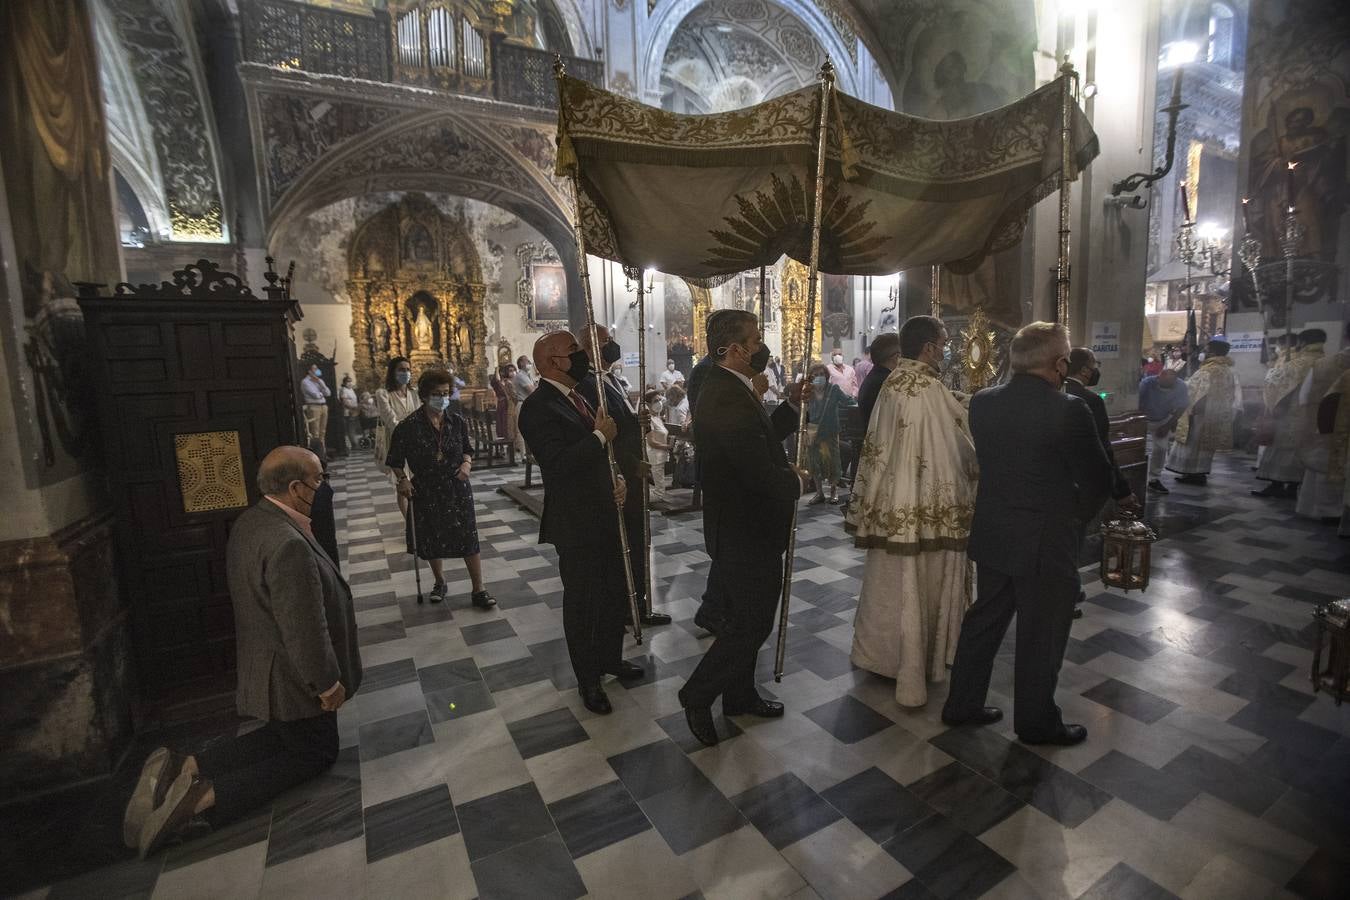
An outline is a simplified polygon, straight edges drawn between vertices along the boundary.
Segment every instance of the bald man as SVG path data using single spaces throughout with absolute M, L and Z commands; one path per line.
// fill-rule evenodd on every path
M 647 476 L 640 468 L 643 461 L 641 426 L 638 413 L 630 405 L 626 391 L 611 370 L 612 366 L 622 358 L 622 350 L 605 326 L 596 326 L 598 355 L 591 344 L 589 330 L 582 331 L 581 346 L 589 352 L 592 368 L 603 373 L 607 411 L 617 424 L 617 435 L 614 442 L 616 461 L 625 480 L 631 487 L 624 506 L 625 527 L 628 537 L 632 570 L 642 625 L 647 628 L 671 623 L 670 615 L 653 612 L 650 597 L 646 596 L 646 556 L 643 535 L 643 515 L 641 480 Z M 593 372 L 578 383 L 577 390 L 594 407 L 598 406 L 596 376 Z
M 181 830 L 196 813 L 218 828 L 332 767 L 340 751 L 336 712 L 359 688 L 362 672 L 351 591 L 333 561 L 314 539 L 310 516 L 323 471 L 319 459 L 307 449 L 285 445 L 270 452 L 260 464 L 256 483 L 262 499 L 234 521 L 227 546 L 227 580 L 234 608 L 238 668 L 237 709 L 241 715 L 261 720 L 263 725 L 237 738 L 215 741 L 195 756 L 182 757 L 162 746 L 150 754 L 125 812 L 124 840 L 144 858 Z
M 540 379 L 535 390 L 520 407 L 519 430 L 542 472 L 545 489 L 539 541 L 555 545 L 563 588 L 564 632 L 581 699 L 588 710 L 605 715 L 613 710 L 600 681 L 606 674 L 625 679 L 642 677 L 642 668 L 621 659 L 624 624 L 629 614 L 616 507 L 623 508 L 628 488 L 622 476 L 612 483 L 606 448 L 619 434 L 614 419 L 600 412 L 575 389 L 590 372 L 589 356 L 569 331 L 545 334 L 534 345 L 534 360 Z

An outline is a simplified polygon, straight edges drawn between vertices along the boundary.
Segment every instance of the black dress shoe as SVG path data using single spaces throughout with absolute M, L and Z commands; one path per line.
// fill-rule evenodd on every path
M 640 619 L 641 623 L 644 627 L 654 627 L 667 625 L 672 622 L 672 618 L 669 614 L 653 612 L 642 615 Z
M 968 725 L 986 725 L 996 723 L 1004 717 L 1001 709 L 994 707 L 984 707 L 970 716 L 959 718 L 953 717 L 944 712 L 941 718 L 943 723 L 952 727 L 958 727 Z
M 605 670 L 605 674 L 610 674 L 622 680 L 640 678 L 644 676 L 644 669 L 639 665 L 626 661 L 621 661 L 615 666 Z
M 1087 739 L 1087 730 L 1084 726 L 1076 724 L 1065 724 L 1060 727 L 1059 731 L 1042 739 L 1032 739 L 1019 736 L 1019 740 L 1026 744 L 1033 745 L 1048 745 L 1071 746 L 1081 743 Z
M 686 720 L 690 732 L 703 744 L 710 747 L 719 744 L 719 739 L 710 708 L 706 707 L 691 707 L 685 707 Z
M 1075 606 L 1071 617 L 1075 620 L 1083 618 L 1083 609 L 1079 606 Z
M 1207 476 L 1203 474 L 1194 474 L 1192 475 L 1183 475 L 1176 478 L 1177 483 L 1189 485 L 1202 486 L 1207 485 Z
M 698 627 L 716 636 L 721 634 L 725 627 L 725 619 L 720 615 L 714 613 L 704 608 L 700 608 L 694 618 L 694 624 Z
M 598 714 L 608 714 L 612 712 L 612 707 L 604 690 L 599 686 L 582 686 L 578 688 L 584 706 L 589 710 Z
M 1160 479 L 1155 479 L 1148 482 L 1148 489 L 1161 494 L 1167 494 L 1171 491 L 1164 485 Z
M 1280 497 L 1284 496 L 1284 492 L 1280 484 L 1274 482 L 1270 482 L 1261 490 L 1250 490 L 1252 496 L 1272 498 Z
M 723 712 L 725 716 L 748 715 L 763 718 L 778 718 L 784 716 L 785 706 L 780 702 L 768 700 L 757 696 L 750 704 L 733 704 L 723 700 Z

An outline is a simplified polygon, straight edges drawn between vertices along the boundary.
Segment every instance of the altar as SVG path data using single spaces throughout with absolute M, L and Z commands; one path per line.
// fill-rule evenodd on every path
M 458 217 L 445 213 L 423 194 L 410 194 L 367 219 L 355 232 L 349 252 L 347 289 L 352 301 L 352 334 L 356 347 L 354 363 L 358 382 L 364 389 L 382 384 L 388 359 L 399 356 L 409 357 L 416 373 L 431 368 L 450 367 L 471 387 L 485 388 L 488 377 L 484 285 L 479 257 L 460 210 Z

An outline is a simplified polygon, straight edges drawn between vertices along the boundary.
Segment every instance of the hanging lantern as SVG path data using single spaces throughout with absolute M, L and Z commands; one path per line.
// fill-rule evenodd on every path
M 1145 590 L 1149 583 L 1151 546 L 1158 538 L 1155 532 L 1135 515 L 1124 510 L 1119 510 L 1118 517 L 1105 522 L 1101 529 L 1102 545 L 1100 571 L 1100 579 L 1104 585 L 1121 589 L 1127 592 L 1134 589 Z

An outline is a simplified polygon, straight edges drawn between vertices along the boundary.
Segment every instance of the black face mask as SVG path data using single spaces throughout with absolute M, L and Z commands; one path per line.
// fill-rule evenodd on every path
M 612 340 L 601 348 L 601 360 L 607 365 L 612 365 L 620 359 L 622 354 L 620 345 L 616 342 Z
M 763 372 L 766 368 L 768 364 L 770 356 L 770 351 L 766 344 L 761 344 L 761 347 L 754 353 L 750 355 L 748 362 L 750 367 L 754 373 L 758 374 Z
M 1096 370 L 1094 370 L 1086 382 L 1086 386 L 1093 387 L 1099 384 L 1101 376 L 1100 368 Z
M 583 350 L 578 350 L 568 355 L 570 365 L 566 371 L 567 376 L 576 382 L 582 381 L 591 370 L 589 355 Z

